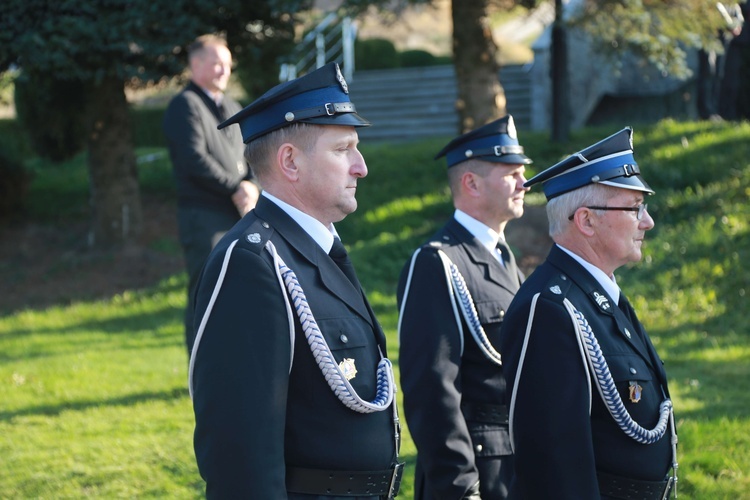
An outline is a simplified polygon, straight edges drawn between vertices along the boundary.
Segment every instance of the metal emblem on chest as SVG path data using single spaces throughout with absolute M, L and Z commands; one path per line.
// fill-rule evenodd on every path
M 344 376 L 347 380 L 351 380 L 356 377 L 357 371 L 355 364 L 355 360 L 352 358 L 345 358 L 338 364 L 339 368 Z
M 642 387 L 637 382 L 631 381 L 629 383 L 629 398 L 632 403 L 637 403 L 640 401 L 642 393 Z

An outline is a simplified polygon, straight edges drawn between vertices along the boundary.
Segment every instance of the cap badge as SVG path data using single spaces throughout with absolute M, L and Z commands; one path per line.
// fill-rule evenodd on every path
M 259 233 L 251 233 L 246 236 L 247 241 L 250 243 L 257 244 L 261 242 L 261 237 Z
M 608 311 L 611 307 L 607 297 L 595 291 L 593 294 L 595 300 L 598 306 L 604 311 Z
M 507 124 L 507 132 L 508 136 L 512 139 L 517 139 L 517 133 L 513 118 L 514 117 L 510 116 L 509 117 Z
M 339 368 L 344 376 L 347 380 L 351 380 L 356 377 L 357 371 L 355 364 L 355 360 L 352 358 L 345 358 L 338 364 Z
M 553 285 L 555 286 L 550 287 L 550 291 L 555 294 L 558 295 L 559 295 L 562 293 L 561 288 L 557 285 Z
M 338 64 L 335 65 L 336 69 L 336 76 L 341 86 L 344 93 L 348 94 L 349 92 L 347 83 L 344 78 L 341 72 L 340 68 Z
M 642 391 L 642 387 L 638 383 L 634 381 L 629 381 L 629 398 L 632 403 L 638 403 L 641 399 Z

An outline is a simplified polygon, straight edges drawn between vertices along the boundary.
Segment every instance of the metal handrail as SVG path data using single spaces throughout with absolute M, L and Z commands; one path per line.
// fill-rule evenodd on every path
M 329 13 L 318 24 L 315 28 L 305 35 L 295 49 L 291 57 L 294 62 L 285 63 L 281 65 L 279 77 L 280 81 L 288 81 L 312 69 L 316 69 L 331 61 L 336 61 L 342 63 L 342 70 L 346 79 L 351 81 L 354 73 L 354 42 L 356 38 L 356 26 L 350 17 L 340 17 L 335 13 Z M 338 57 L 342 58 L 337 61 Z

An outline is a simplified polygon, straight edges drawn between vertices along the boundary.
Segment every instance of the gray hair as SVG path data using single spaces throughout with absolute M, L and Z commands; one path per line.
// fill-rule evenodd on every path
M 314 147 L 319 134 L 319 126 L 298 122 L 278 129 L 253 140 L 246 145 L 244 155 L 254 175 L 262 184 L 264 176 L 270 173 L 271 167 L 279 147 L 283 144 L 289 142 L 309 153 Z
M 564 232 L 571 222 L 569 218 L 578 208 L 589 205 L 604 205 L 616 192 L 615 188 L 600 184 L 589 184 L 582 187 L 558 196 L 548 201 L 546 207 L 546 211 L 549 224 L 549 234 L 552 238 Z

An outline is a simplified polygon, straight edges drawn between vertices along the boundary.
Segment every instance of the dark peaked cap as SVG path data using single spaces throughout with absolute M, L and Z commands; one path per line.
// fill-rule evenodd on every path
M 528 180 L 523 186 L 528 187 L 541 182 L 547 200 L 584 186 L 590 184 L 598 183 L 626 189 L 641 191 L 650 194 L 655 193 L 641 176 L 639 167 L 633 158 L 632 129 L 628 127 L 571 156 L 547 169 Z
M 491 162 L 513 164 L 531 164 L 532 160 L 525 156 L 523 147 L 519 144 L 513 119 L 511 115 L 507 115 L 501 118 L 460 136 L 455 138 L 436 155 L 435 160 L 445 155 L 448 167 L 473 158 Z
M 355 108 L 348 95 L 348 86 L 337 63 L 329 63 L 295 80 L 282 83 L 272 88 L 252 103 L 219 125 L 219 130 L 231 124 L 239 124 L 244 144 L 273 131 L 294 123 L 304 123 L 361 127 L 371 125 L 368 121 L 357 114 Z

